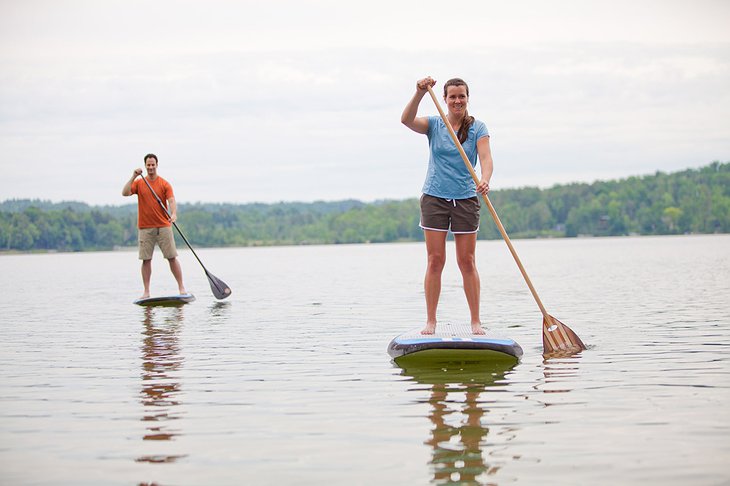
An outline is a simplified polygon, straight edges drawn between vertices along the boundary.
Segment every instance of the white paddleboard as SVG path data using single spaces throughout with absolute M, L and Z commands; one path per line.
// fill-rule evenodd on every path
M 195 301 L 194 295 L 190 294 L 181 294 L 179 295 L 163 296 L 140 299 L 135 300 L 133 303 L 141 306 L 180 306 Z
M 484 335 L 473 334 L 469 324 L 438 323 L 435 334 L 427 335 L 421 334 L 422 327 L 411 330 L 397 336 L 391 341 L 388 347 L 388 354 L 398 363 L 409 361 L 420 361 L 425 364 L 431 361 L 437 362 L 441 360 L 459 360 L 492 361 L 505 360 L 517 362 L 524 352 L 519 344 L 512 339 L 495 337 L 488 334 Z

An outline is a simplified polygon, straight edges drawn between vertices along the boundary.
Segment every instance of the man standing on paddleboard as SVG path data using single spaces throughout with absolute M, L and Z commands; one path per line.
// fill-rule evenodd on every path
M 480 203 L 477 194 L 486 194 L 489 190 L 489 183 L 493 170 L 493 164 L 486 125 L 468 114 L 467 107 L 469 96 L 468 86 L 462 79 L 454 78 L 444 84 L 444 99 L 448 108 L 448 120 L 473 167 L 479 157 L 481 178 L 477 185 L 472 178 L 451 138 L 447 127 L 439 116 L 417 117 L 418 106 L 423 97 L 436 83 L 430 76 L 416 82 L 416 92 L 406 106 L 402 114 L 401 122 L 413 131 L 428 136 L 430 151 L 429 164 L 421 198 L 421 226 L 424 231 L 428 260 L 424 284 L 427 312 L 427 323 L 421 334 L 434 334 L 437 322 L 436 314 L 441 288 L 441 277 L 446 257 L 446 238 L 449 230 L 454 234 L 457 261 L 463 280 L 464 289 L 471 316 L 471 326 L 473 334 L 484 334 L 480 319 L 480 280 L 475 261 L 475 252 L 479 222 Z
M 130 196 L 136 194 L 138 199 L 139 258 L 142 262 L 141 270 L 144 289 L 142 299 L 150 297 L 150 284 L 152 269 L 151 262 L 155 245 L 158 246 L 169 263 L 170 269 L 178 285 L 180 294 L 187 294 L 184 286 L 181 266 L 179 261 L 171 225 L 176 221 L 176 202 L 171 184 L 157 174 L 158 160 L 155 154 L 147 154 L 144 158 L 145 167 L 147 172 L 147 185 L 143 178 L 138 179 L 143 173 L 143 169 L 139 168 L 135 169 L 132 176 L 123 187 L 122 196 Z M 166 211 L 157 199 L 166 203 Z M 150 189 L 154 190 L 154 195 Z

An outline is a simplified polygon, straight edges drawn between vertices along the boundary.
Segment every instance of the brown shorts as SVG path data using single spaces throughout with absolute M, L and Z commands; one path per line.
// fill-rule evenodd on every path
M 178 256 L 175 245 L 173 232 L 171 227 L 162 227 L 158 228 L 145 228 L 139 229 L 139 260 L 151 260 L 153 255 L 155 245 L 159 246 L 163 254 L 164 258 L 169 259 L 174 258 Z
M 480 209 L 480 202 L 477 196 L 466 199 L 445 199 L 423 194 L 420 201 L 421 211 L 420 227 L 425 230 L 444 231 L 450 231 L 455 234 L 477 233 L 479 229 Z

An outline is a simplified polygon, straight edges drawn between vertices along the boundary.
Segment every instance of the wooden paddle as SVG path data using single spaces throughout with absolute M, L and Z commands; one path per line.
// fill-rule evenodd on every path
M 536 302 L 543 316 L 542 336 L 543 340 L 543 349 L 545 354 L 560 353 L 571 354 L 576 353 L 586 348 L 580 338 L 566 325 L 548 314 L 524 268 L 488 196 L 484 193 L 483 198 L 492 217 L 510 251 Z M 458 150 L 474 181 L 478 185 L 480 181 L 439 102 L 430 85 L 428 91 Z
M 185 242 L 203 269 L 209 281 L 213 295 L 218 299 L 224 299 L 231 295 L 231 290 L 229 286 L 208 271 L 184 235 L 175 222 L 171 222 Z M 164 203 L 160 199 L 144 176 L 142 176 L 142 179 L 145 183 L 167 215 L 170 220 L 171 218 L 170 214 Z

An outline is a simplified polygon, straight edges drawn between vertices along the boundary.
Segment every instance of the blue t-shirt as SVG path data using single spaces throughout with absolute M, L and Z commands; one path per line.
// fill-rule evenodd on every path
M 446 126 L 440 116 L 430 116 L 427 135 L 429 141 L 430 153 L 428 169 L 422 192 L 429 195 L 446 199 L 464 199 L 476 196 L 476 186 L 459 152 L 452 139 Z M 469 130 L 467 138 L 462 146 L 473 167 L 477 165 L 477 140 L 489 135 L 486 125 L 481 121 L 475 119 Z

